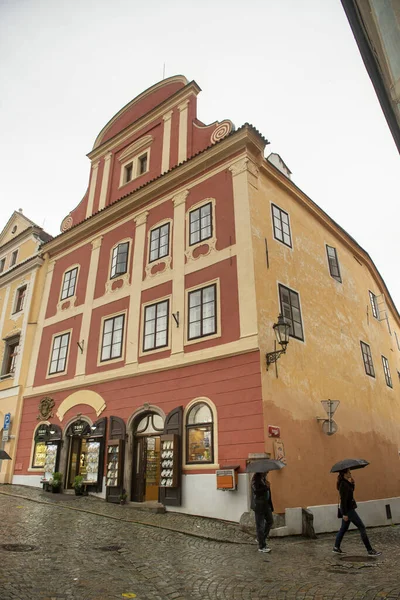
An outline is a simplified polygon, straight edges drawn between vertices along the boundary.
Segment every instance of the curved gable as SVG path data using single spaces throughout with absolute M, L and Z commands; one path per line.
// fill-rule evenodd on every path
M 134 99 L 124 107 L 109 121 L 96 138 L 93 149 L 97 148 L 103 143 L 110 139 L 134 122 L 177 92 L 188 84 L 188 80 L 182 75 L 168 78 L 152 86 Z

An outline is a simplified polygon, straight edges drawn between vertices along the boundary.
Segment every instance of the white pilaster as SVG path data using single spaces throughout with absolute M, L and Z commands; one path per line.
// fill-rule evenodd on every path
M 133 258 L 132 277 L 136 277 L 136 281 L 132 281 L 129 309 L 127 334 L 126 355 L 126 364 L 132 363 L 136 363 L 138 359 L 138 340 L 140 319 L 141 297 L 143 274 L 143 266 L 147 217 L 149 211 L 145 211 L 138 215 L 135 219 L 136 224 L 134 252 Z
M 109 180 L 110 168 L 112 153 L 110 152 L 105 155 L 104 161 L 104 165 L 102 181 L 100 196 L 99 203 L 99 210 L 105 207 Z
M 92 165 L 92 169 L 90 182 L 89 191 L 88 202 L 86 212 L 86 218 L 92 215 L 93 211 L 93 205 L 96 186 L 98 171 L 99 162 L 97 162 Z
M 186 160 L 187 158 L 187 142 L 188 120 L 188 108 L 189 100 L 186 100 L 179 105 L 178 106 L 178 110 L 180 111 L 179 120 L 179 133 L 178 156 L 178 164 Z
M 170 155 L 171 135 L 171 125 L 172 111 L 170 111 L 164 115 L 163 114 L 164 126 L 163 136 L 162 157 L 161 174 L 169 170 Z
M 242 158 L 228 169 L 232 172 L 234 204 L 235 227 L 237 254 L 237 268 L 239 301 L 240 333 L 241 338 L 257 334 L 257 312 L 253 250 L 252 243 L 249 184 L 249 171 L 254 173 L 256 167 L 246 158 Z
M 55 261 L 53 261 L 47 264 L 47 270 L 42 299 L 38 319 L 35 337 L 28 371 L 26 387 L 33 387 L 34 379 L 35 374 L 42 334 L 44 321 L 50 292 L 54 269 Z
M 172 312 L 176 315 L 179 311 L 179 328 L 176 324 L 175 319 L 171 318 L 171 335 L 172 339 L 171 346 L 171 350 L 172 354 L 183 353 L 184 345 L 185 309 L 185 277 L 184 273 L 185 259 L 185 202 L 190 191 L 186 190 L 179 193 L 172 199 L 174 204 L 173 251 L 172 292 Z
M 20 343 L 18 354 L 18 358 L 16 367 L 14 375 L 14 385 L 18 385 L 23 357 L 23 353 L 25 345 L 26 337 L 27 326 L 31 307 L 31 303 L 37 272 L 36 270 L 31 273 L 29 282 L 27 286 L 27 295 L 25 301 L 24 314 L 22 326 L 21 330 Z
M 92 306 L 98 269 L 100 250 L 103 236 L 100 236 L 92 240 L 92 249 L 90 263 L 86 289 L 85 302 L 82 318 L 80 338 L 80 342 L 83 342 L 83 352 L 78 348 L 75 376 L 80 376 L 85 374 L 86 360 L 87 355 L 90 329 L 92 310 Z

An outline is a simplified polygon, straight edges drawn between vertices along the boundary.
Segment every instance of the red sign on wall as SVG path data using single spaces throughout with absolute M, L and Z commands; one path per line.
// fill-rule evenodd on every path
M 280 427 L 276 426 L 268 425 L 268 433 L 269 437 L 279 438 L 280 436 Z

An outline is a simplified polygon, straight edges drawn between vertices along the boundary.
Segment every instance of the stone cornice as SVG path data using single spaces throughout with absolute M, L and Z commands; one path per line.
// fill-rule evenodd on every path
M 0 286 L 2 287 L 7 284 L 27 273 L 41 267 L 44 261 L 41 256 L 37 255 L 12 268 L 12 270 L 4 272 L 0 277 Z
M 111 150 L 117 146 L 126 139 L 132 136 L 135 132 L 139 131 L 155 120 L 162 119 L 167 112 L 172 110 L 176 105 L 188 100 L 192 94 L 197 95 L 200 89 L 195 82 L 191 82 L 171 96 L 152 110 L 141 117 L 125 129 L 90 152 L 87 155 L 90 160 L 98 159 L 103 156 L 106 152 Z
M 46 244 L 43 249 L 52 256 L 58 252 L 84 240 L 99 234 L 103 228 L 112 222 L 135 212 L 141 212 L 146 205 L 158 197 L 169 194 L 175 195 L 180 192 L 182 187 L 187 187 L 187 181 L 200 175 L 204 175 L 205 168 L 225 161 L 232 160 L 232 156 L 248 152 L 260 157 L 266 144 L 251 126 L 246 125 L 229 136 L 175 168 L 135 191 L 115 202 L 86 220 L 61 234 Z

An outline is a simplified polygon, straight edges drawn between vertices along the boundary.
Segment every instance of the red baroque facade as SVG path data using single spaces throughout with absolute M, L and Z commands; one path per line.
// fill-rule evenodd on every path
M 244 472 L 248 455 L 265 451 L 260 359 L 253 297 L 245 294 L 252 273 L 245 267 L 252 238 L 246 211 L 249 174 L 245 168 L 246 185 L 241 184 L 239 163 L 250 144 L 265 145 L 260 135 L 248 125 L 235 133 L 230 120 L 206 126 L 196 117 L 197 84 L 180 76 L 167 79 L 147 90 L 116 114 L 99 134 L 89 155 L 91 167 L 88 189 L 80 204 L 63 220 L 61 235 L 44 246 L 46 279 L 23 410 L 14 482 L 35 485 L 48 481 L 55 469 L 62 472 L 64 489 L 73 489 L 76 476 L 82 477 L 89 491 L 116 502 L 125 489 L 129 499 L 139 502 L 160 500 L 166 505 L 185 512 L 236 520 L 248 509 L 247 477 Z M 238 490 L 225 494 L 216 489 L 216 469 L 234 466 L 239 472 Z M 46 398 L 52 401 L 46 414 Z

